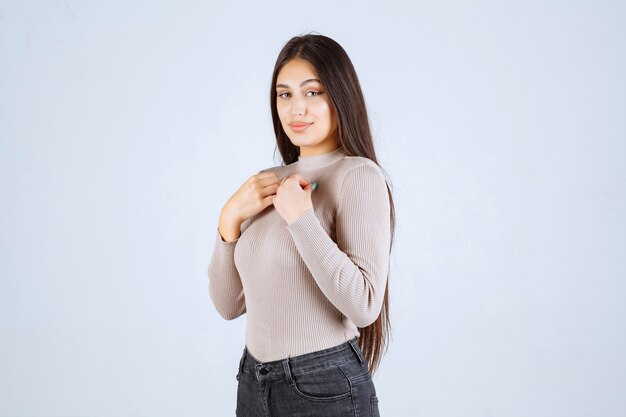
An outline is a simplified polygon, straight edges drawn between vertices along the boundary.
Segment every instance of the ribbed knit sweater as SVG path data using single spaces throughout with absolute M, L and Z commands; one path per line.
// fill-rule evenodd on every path
M 289 226 L 272 205 L 242 223 L 239 238 L 231 242 L 224 241 L 217 228 L 212 256 L 208 269 L 210 299 L 221 316 L 228 321 L 247 313 L 246 347 L 253 356 L 263 362 L 274 361 L 336 346 L 360 334 L 357 327 L 364 328 L 376 321 L 381 311 L 389 266 L 390 236 L 390 206 L 385 177 L 378 165 L 368 158 L 347 156 L 338 148 L 330 152 L 312 156 L 300 156 L 296 162 L 259 171 L 274 171 L 280 179 L 297 172 L 318 185 L 311 195 L 313 206 Z

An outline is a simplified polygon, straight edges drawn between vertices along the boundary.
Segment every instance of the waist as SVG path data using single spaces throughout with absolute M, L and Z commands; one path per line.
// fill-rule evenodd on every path
M 241 371 L 262 376 L 267 381 L 283 379 L 287 377 L 286 372 L 293 374 L 303 374 L 316 369 L 344 364 L 351 362 L 356 362 L 362 365 L 365 360 L 363 354 L 358 345 L 357 336 L 337 346 L 305 354 L 267 362 L 263 362 L 254 357 L 245 346 L 240 363 Z

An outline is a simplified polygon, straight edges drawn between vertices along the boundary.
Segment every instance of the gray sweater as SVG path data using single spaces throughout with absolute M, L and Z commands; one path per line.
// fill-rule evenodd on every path
M 313 206 L 289 226 L 272 205 L 242 223 L 240 238 L 226 243 L 216 228 L 214 248 L 208 270 L 210 299 L 221 316 L 228 321 L 247 313 L 246 345 L 252 356 L 263 362 L 274 361 L 336 346 L 360 334 L 357 328 L 367 327 L 377 319 L 381 310 L 389 266 L 390 236 L 390 206 L 384 174 L 369 158 L 346 156 L 338 148 L 325 154 L 300 157 L 296 162 L 259 171 L 274 171 L 280 179 L 297 172 L 318 185 L 311 195 Z

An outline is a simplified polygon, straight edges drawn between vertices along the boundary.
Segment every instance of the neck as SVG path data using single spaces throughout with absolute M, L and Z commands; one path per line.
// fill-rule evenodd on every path
M 324 153 L 313 155 L 302 155 L 298 156 L 297 166 L 302 169 L 315 169 L 324 167 L 329 165 L 343 158 L 345 154 L 341 152 L 341 148 L 339 147 Z

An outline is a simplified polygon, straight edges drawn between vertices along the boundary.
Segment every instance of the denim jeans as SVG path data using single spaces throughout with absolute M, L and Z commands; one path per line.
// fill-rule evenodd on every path
M 262 363 L 255 358 L 244 348 L 236 377 L 238 381 L 236 417 L 288 417 L 322 416 L 379 417 L 378 400 L 368 365 L 355 337 L 341 345 L 318 351 L 285 359 Z

